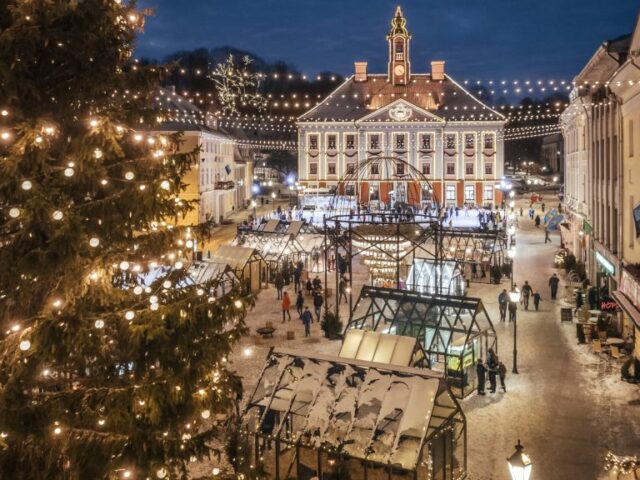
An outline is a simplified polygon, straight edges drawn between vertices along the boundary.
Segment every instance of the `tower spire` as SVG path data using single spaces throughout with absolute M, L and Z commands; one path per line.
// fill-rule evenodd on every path
M 407 21 L 403 14 L 401 7 L 397 6 L 394 16 L 391 21 L 391 28 L 387 36 L 389 48 L 388 79 L 396 85 L 408 85 L 410 78 L 409 42 L 412 37 L 406 27 Z

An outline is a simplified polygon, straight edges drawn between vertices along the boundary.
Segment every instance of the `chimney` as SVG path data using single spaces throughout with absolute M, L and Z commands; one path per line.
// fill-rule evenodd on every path
M 434 81 L 445 80 L 445 61 L 431 61 L 431 80 Z
M 367 67 L 368 63 L 366 62 L 354 62 L 355 70 L 355 81 L 358 82 L 363 82 L 367 81 Z

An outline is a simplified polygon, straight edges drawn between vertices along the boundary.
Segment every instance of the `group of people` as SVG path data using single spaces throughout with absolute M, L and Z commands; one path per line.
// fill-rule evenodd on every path
M 506 386 L 505 382 L 506 376 L 506 367 L 503 362 L 499 360 L 493 349 L 489 349 L 486 364 L 480 357 L 476 363 L 477 385 L 479 395 L 485 395 L 486 378 L 488 373 L 490 388 L 490 393 L 495 393 L 497 388 L 497 378 L 499 378 L 502 390 L 506 393 Z

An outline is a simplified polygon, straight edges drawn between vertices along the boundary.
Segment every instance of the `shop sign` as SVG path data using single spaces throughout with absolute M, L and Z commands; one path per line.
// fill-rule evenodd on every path
M 614 299 L 605 299 L 601 300 L 600 301 L 599 309 L 604 312 L 613 312 L 617 311 L 618 306 Z
M 601 267 L 610 275 L 615 275 L 615 267 L 608 259 L 598 252 L 596 250 L 595 255 L 596 260 Z

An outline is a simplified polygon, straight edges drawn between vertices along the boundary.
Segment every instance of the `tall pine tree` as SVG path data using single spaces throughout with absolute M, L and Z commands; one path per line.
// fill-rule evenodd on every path
M 209 455 L 209 442 L 217 433 L 216 414 L 228 411 L 234 402 L 238 380 L 225 370 L 225 358 L 244 329 L 243 319 L 251 300 L 237 290 L 216 299 L 213 285 L 190 285 L 184 272 L 202 226 L 172 227 L 193 205 L 181 199 L 182 178 L 195 161 L 197 152 L 179 154 L 180 136 L 153 135 L 162 114 L 151 109 L 160 71 L 131 64 L 132 47 L 145 15 L 121 0 L 8 0 L 0 3 L 0 322 L 0 477 L 16 479 L 55 479 L 186 478 L 188 461 Z M 149 271 L 156 272 L 167 266 L 151 285 L 142 285 Z

